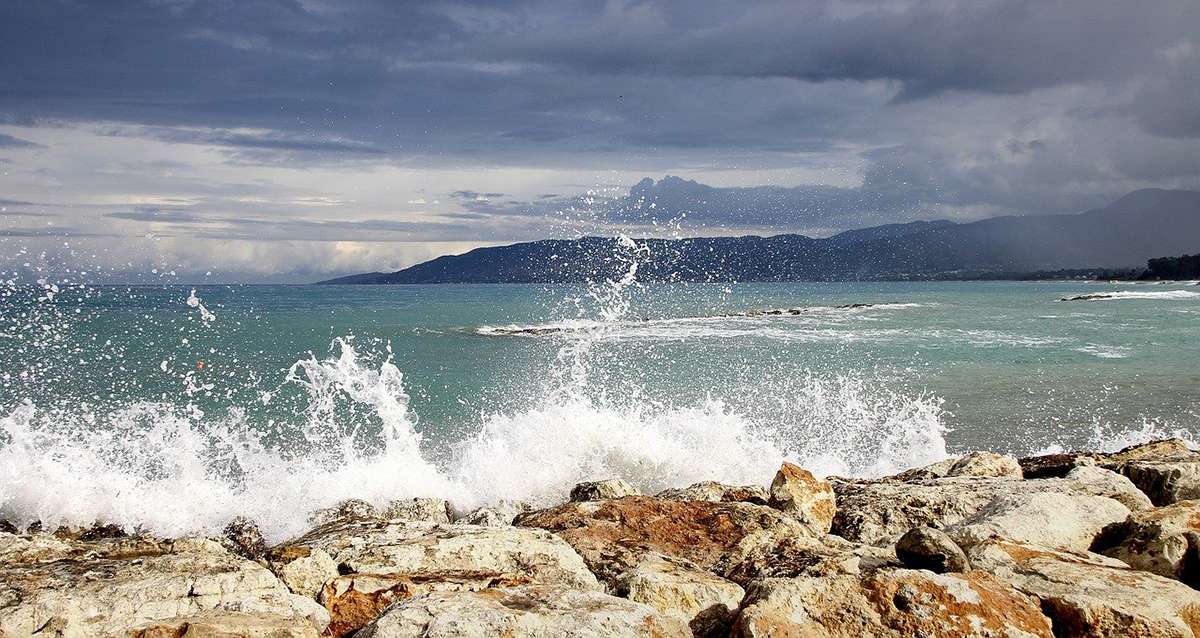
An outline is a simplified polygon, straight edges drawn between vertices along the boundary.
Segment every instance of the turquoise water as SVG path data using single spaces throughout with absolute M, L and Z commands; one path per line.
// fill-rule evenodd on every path
M 463 285 L 366 287 L 298 286 L 33 287 L 8 286 L 0 302 L 0 473 L 0 514 L 33 520 L 107 519 L 171 531 L 219 525 L 226 516 L 250 510 L 283 535 L 301 526 L 303 513 L 340 497 L 375 499 L 446 492 L 464 505 L 499 498 L 556 499 L 578 479 L 622 473 L 648 489 L 704 478 L 766 481 L 780 459 L 791 458 L 825 473 L 876 474 L 930 461 L 956 451 L 985 448 L 1021 453 L 1064 447 L 1112 447 L 1151 436 L 1200 433 L 1200 287 L 1179 285 L 1008 282 L 832 283 L 674 285 L 623 283 L 590 286 Z M 1058 302 L 1064 296 L 1125 290 L 1124 298 Z

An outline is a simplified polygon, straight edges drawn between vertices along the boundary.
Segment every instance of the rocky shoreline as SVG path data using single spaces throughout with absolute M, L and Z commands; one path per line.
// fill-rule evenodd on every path
M 1200 499 L 1200 455 L 1180 440 L 1163 440 L 1108 453 L 1070 453 L 1020 459 L 981 451 L 878 480 L 822 479 L 786 463 L 769 486 L 731 486 L 708 482 L 645 496 L 618 479 L 580 484 L 566 503 L 543 509 L 512 501 L 461 514 L 440 498 L 398 501 L 381 508 L 355 500 L 317 513 L 310 532 L 269 548 L 251 521 L 233 520 L 220 538 L 161 539 L 100 525 L 86 530 L 19 530 L 0 521 L 0 636 L 172 636 L 353 636 L 366 638 L 511 636 L 706 636 L 903 637 L 1200 636 Z

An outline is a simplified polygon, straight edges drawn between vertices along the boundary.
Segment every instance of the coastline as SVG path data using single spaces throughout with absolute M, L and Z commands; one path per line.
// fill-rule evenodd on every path
M 377 505 L 352 500 L 314 514 L 308 532 L 269 548 L 252 520 L 234 519 L 218 537 L 165 539 L 101 524 L 85 529 L 20 529 L 0 521 L 0 636 L 475 636 L 479 635 L 724 636 L 812 635 L 817 636 L 1200 636 L 1200 500 L 1200 455 L 1177 438 L 1140 444 L 1114 453 L 1074 452 L 1023 458 L 979 451 L 879 479 L 819 478 L 786 462 L 769 486 L 733 486 L 707 482 L 644 496 L 619 478 L 576 485 L 568 502 L 541 509 L 511 500 L 464 513 L 437 496 Z

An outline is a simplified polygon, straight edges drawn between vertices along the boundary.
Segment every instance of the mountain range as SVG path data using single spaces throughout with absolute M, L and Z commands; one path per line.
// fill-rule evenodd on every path
M 619 239 L 596 237 L 562 240 L 545 240 L 476 249 L 463 254 L 440 257 L 396 272 L 359 274 L 321 282 L 333 284 L 530 283 L 577 282 L 619 277 L 627 272 L 631 257 L 638 259 L 637 279 L 644 281 L 761 281 L 961 278 L 1070 269 L 1124 269 L 1140 267 L 1150 258 L 1200 251 L 1200 191 L 1149 189 L 1135 191 L 1102 208 L 1075 214 L 995 217 L 974 222 L 922 221 L 851 230 L 826 238 L 792 235 L 635 240 L 636 248 Z

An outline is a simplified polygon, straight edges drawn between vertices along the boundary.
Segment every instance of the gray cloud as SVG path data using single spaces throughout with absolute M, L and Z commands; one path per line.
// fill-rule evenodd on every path
M 0 148 L 35 148 L 41 146 L 33 142 L 2 133 L 0 133 Z
M 285 248 L 285 242 L 501 241 L 587 230 L 665 226 L 699 234 L 770 230 L 821 234 L 856 226 L 914 219 L 1079 211 L 1141 187 L 1200 188 L 1200 8 L 1196 0 L 977 0 L 831 0 L 731 3 L 724 0 L 545 0 L 400 2 L 131 0 L 99 1 L 0 3 L 0 147 L 14 151 L 2 167 L 10 206 L 46 206 L 80 232 L 180 237 L 170 248 L 197 264 L 217 253 L 187 249 L 184 238 L 270 243 L 279 259 L 310 255 L 379 260 L 378 250 Z M 246 263 L 279 264 L 246 248 Z M 642 175 L 677 175 L 681 178 L 637 183 Z M 436 184 L 410 176 L 424 170 Z

